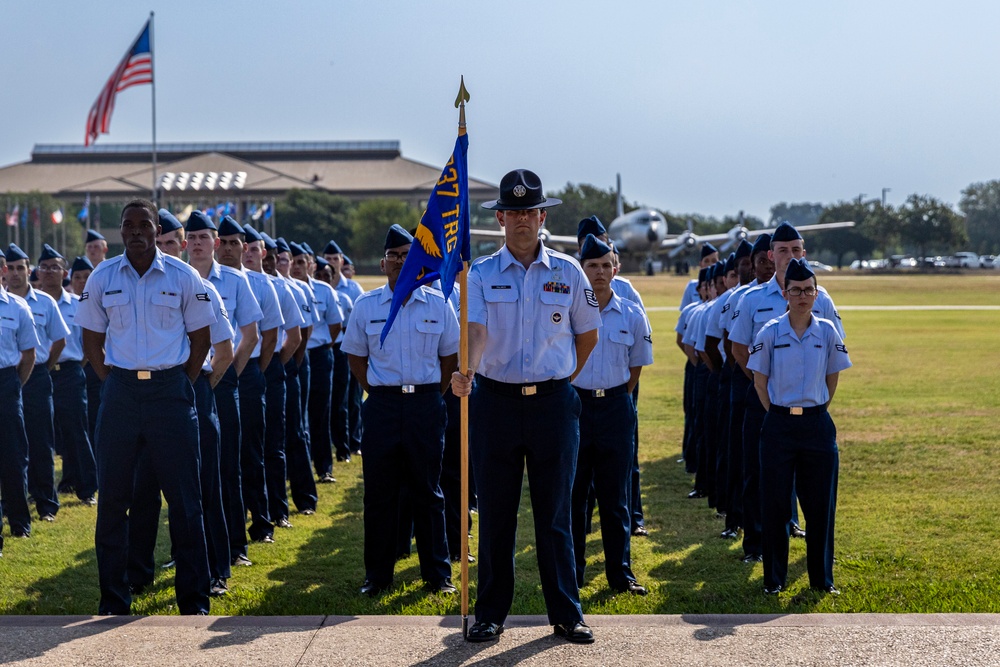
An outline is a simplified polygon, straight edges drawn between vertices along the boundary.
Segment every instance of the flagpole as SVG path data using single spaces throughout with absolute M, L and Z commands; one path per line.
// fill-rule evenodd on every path
M 159 207 L 157 180 L 157 154 L 156 131 L 156 79 L 154 69 L 154 33 L 153 26 L 154 12 L 150 11 L 149 28 L 150 50 L 150 66 L 152 93 L 151 97 L 152 107 L 152 200 Z
M 469 411 L 468 396 L 461 396 L 460 401 L 460 500 L 459 506 L 461 543 L 460 564 L 462 586 L 461 593 L 462 633 L 465 639 L 468 635 L 469 585 L 469 545 L 468 541 L 469 531 L 469 468 L 468 439 Z M 459 370 L 464 373 L 469 366 L 468 351 L 468 302 L 467 279 L 470 262 L 464 260 L 463 269 L 459 275 L 460 303 L 460 327 Z M 460 109 L 458 133 L 460 137 L 466 134 L 465 103 L 469 96 L 465 89 L 463 77 L 456 105 Z

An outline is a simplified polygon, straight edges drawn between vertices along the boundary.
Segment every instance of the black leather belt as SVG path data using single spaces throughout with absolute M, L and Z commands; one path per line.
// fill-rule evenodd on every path
M 415 394 L 435 392 L 440 393 L 441 389 L 440 384 L 429 384 L 392 386 L 370 386 L 368 390 L 368 394 L 391 395 L 396 395 Z
M 816 414 L 820 414 L 827 411 L 827 407 L 824 405 L 808 407 L 789 407 L 772 404 L 768 411 L 783 415 L 799 416 Z
M 57 363 L 52 367 L 52 371 L 55 372 L 61 371 L 61 370 L 75 367 L 79 367 L 82 363 L 78 360 L 66 360 L 61 362 Z
M 499 382 L 478 374 L 476 374 L 476 382 L 496 393 L 508 396 L 530 396 L 551 394 L 569 383 L 569 378 L 557 379 L 524 384 Z
M 582 398 L 600 398 L 617 396 L 628 393 L 628 389 L 627 382 L 618 386 L 608 389 L 582 389 L 576 386 L 575 389 Z
M 131 370 L 115 367 L 111 367 L 111 374 L 126 380 L 147 380 L 164 378 L 175 374 L 179 372 L 184 373 L 184 368 L 182 364 L 174 367 L 162 370 Z

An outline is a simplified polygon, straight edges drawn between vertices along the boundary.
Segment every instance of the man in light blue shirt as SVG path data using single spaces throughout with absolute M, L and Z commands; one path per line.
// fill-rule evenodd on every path
M 11 294 L 0 283 L 0 421 L 4 426 L 0 431 L 0 493 L 3 499 L 0 516 L 6 512 L 12 536 L 28 538 L 31 531 L 31 519 L 27 501 L 28 444 L 24 426 L 22 387 L 33 370 L 38 341 L 30 308 L 22 299 Z M 9 278 L 9 271 L 4 254 L 0 252 L 0 277 Z M 0 553 L 2 553 L 3 540 L 0 534 Z
M 55 300 L 47 294 L 31 287 L 28 282 L 29 262 L 27 255 L 12 243 L 5 255 L 9 269 L 8 288 L 11 293 L 25 300 L 32 312 L 39 343 L 36 349 L 35 368 L 22 390 L 24 406 L 24 417 L 29 446 L 28 469 L 28 493 L 34 500 L 39 518 L 49 522 L 54 521 L 59 505 L 54 476 L 54 431 L 51 369 L 58 361 L 70 332 L 63 319 Z M 46 245 L 48 252 L 55 252 Z
M 323 255 L 330 266 L 332 275 L 331 284 L 339 300 L 344 316 L 342 332 L 333 345 L 334 367 L 331 401 L 331 435 L 337 461 L 350 462 L 352 450 L 350 434 L 349 411 L 350 396 L 349 391 L 351 377 L 346 356 L 341 349 L 343 330 L 347 327 L 354 302 L 362 293 L 361 287 L 358 283 L 343 276 L 341 272 L 343 267 L 343 252 L 337 243 L 331 240 L 324 249 Z
M 210 297 L 196 271 L 176 259 L 162 255 L 154 245 L 159 228 L 157 207 L 147 200 L 132 200 L 122 209 L 120 230 L 126 254 L 102 262 L 89 278 L 77 312 L 77 322 L 83 329 L 84 352 L 105 384 L 96 435 L 100 492 L 95 540 L 101 591 L 99 614 L 130 614 L 131 597 L 127 575 L 129 510 L 139 453 L 149 456 L 168 504 L 168 515 L 173 530 L 176 565 L 175 589 L 180 614 L 199 614 L 209 612 L 209 572 L 201 502 L 199 437 L 194 385 L 210 347 L 210 325 L 215 322 Z

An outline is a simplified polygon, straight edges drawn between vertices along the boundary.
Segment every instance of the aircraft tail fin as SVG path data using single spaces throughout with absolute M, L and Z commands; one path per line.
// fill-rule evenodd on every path
M 622 195 L 621 194 L 621 181 L 620 172 L 616 176 L 617 185 L 616 188 L 617 197 L 616 195 L 616 219 L 624 215 Z

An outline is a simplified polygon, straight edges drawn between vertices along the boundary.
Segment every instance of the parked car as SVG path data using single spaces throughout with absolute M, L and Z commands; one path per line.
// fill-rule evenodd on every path
M 815 271 L 832 272 L 834 267 L 815 260 L 809 260 L 809 264 Z
M 960 268 L 978 268 L 980 264 L 979 256 L 975 253 L 970 251 L 961 251 L 954 254 L 954 265 Z
M 979 264 L 980 268 L 993 268 L 994 262 L 997 256 L 993 255 L 979 255 Z

